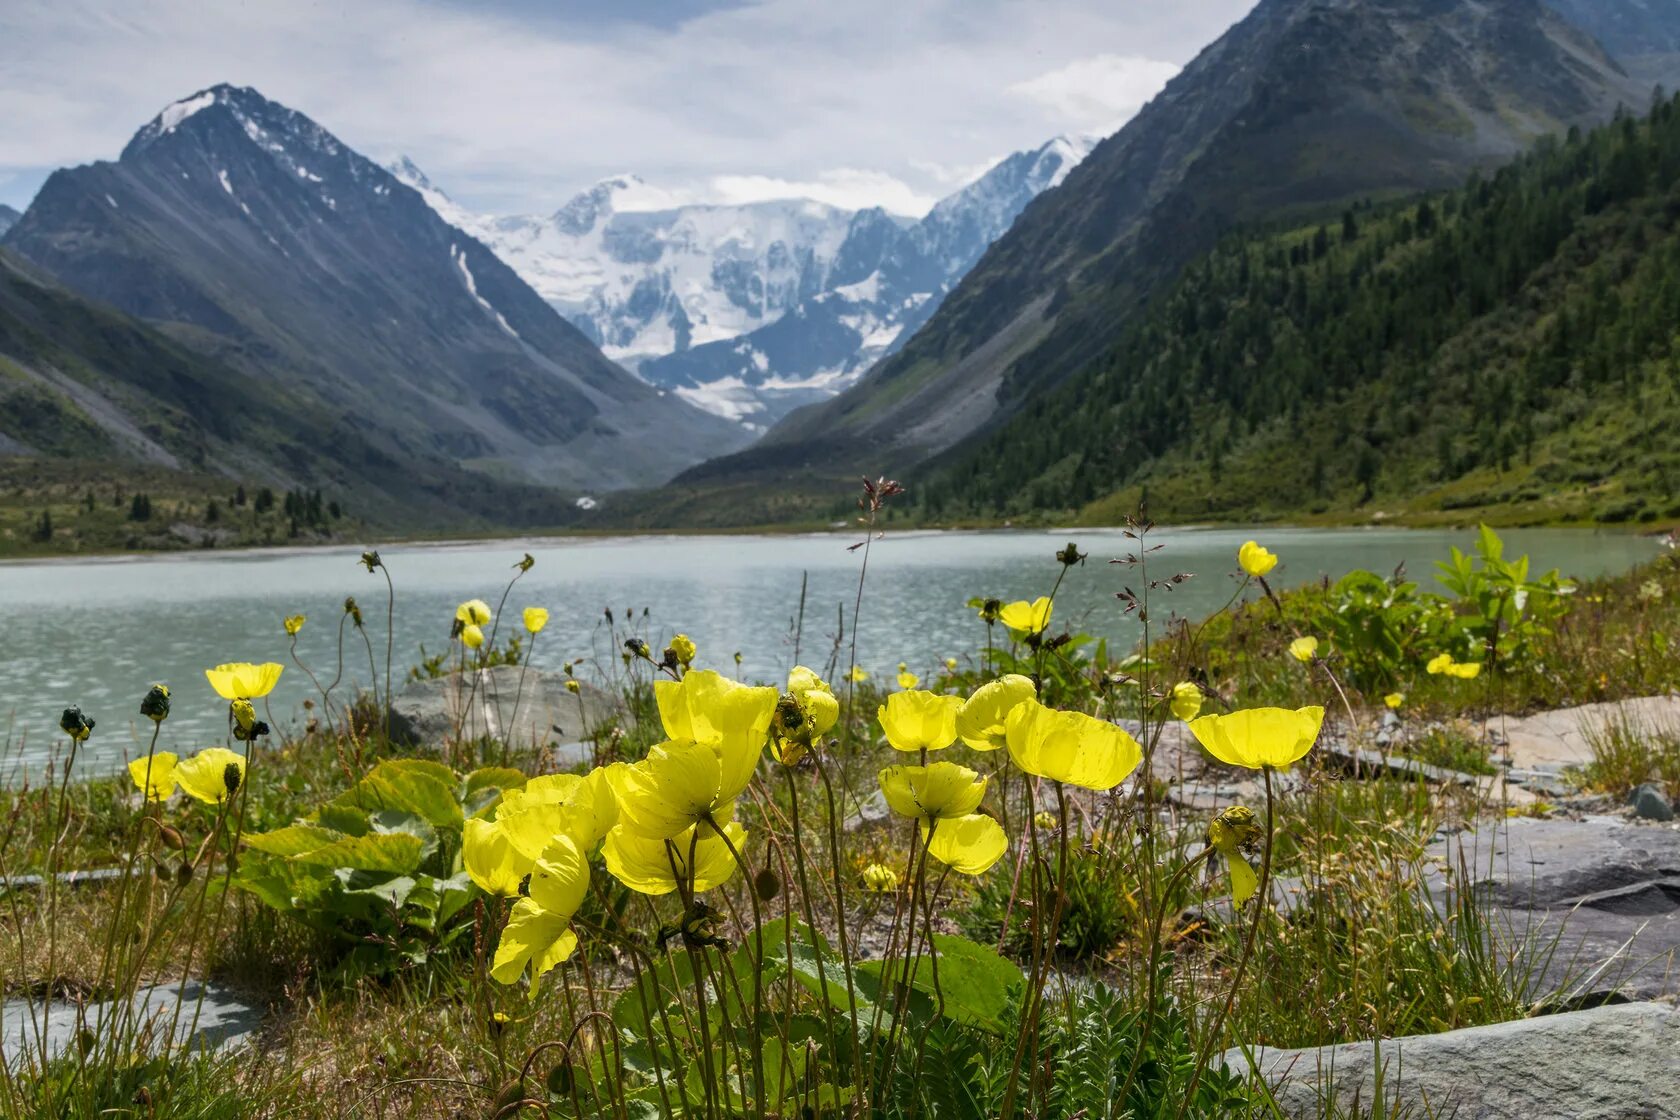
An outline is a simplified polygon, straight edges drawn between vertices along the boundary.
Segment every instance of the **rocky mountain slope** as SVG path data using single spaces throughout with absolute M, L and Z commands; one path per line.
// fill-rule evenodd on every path
M 1113 525 L 1146 497 L 1151 514 L 1180 520 L 1333 517 L 1493 519 L 1510 522 L 1655 522 L 1680 516 L 1680 344 L 1673 329 L 1680 301 L 1680 99 L 1589 133 L 1547 143 L 1515 163 L 1452 193 L 1347 211 L 1339 221 L 1233 236 L 1197 262 L 1123 332 L 1113 351 L 985 438 L 953 452 L 920 480 L 919 499 L 935 515 L 1046 513 Z
M 717 447 L 740 442 L 739 429 L 646 385 L 615 365 L 482 244 L 439 218 L 419 195 L 307 118 L 246 88 L 221 85 L 173 104 L 137 132 L 117 160 L 55 172 L 2 243 L 76 292 L 156 324 L 182 343 L 310 405 L 347 431 L 366 433 L 370 458 L 381 445 L 398 464 L 442 460 L 491 475 L 583 491 L 655 483 Z M 392 473 L 393 496 L 415 500 L 423 472 Z
M 1608 119 L 1619 105 L 1645 105 L 1650 95 L 1592 39 L 1536 0 L 1262 0 L 1251 13 L 1198 56 L 1121 131 L 1098 146 L 1060 188 L 1031 203 L 910 342 L 837 399 L 795 412 L 755 447 L 686 472 L 682 485 L 727 486 L 754 479 L 806 477 L 812 484 L 859 469 L 898 473 L 1006 420 L 1025 404 L 1110 350 L 1141 305 L 1233 227 L 1290 212 L 1322 210 L 1346 200 L 1455 185 L 1472 169 L 1496 166 L 1526 149 L 1537 137 Z
M 21 215 L 17 210 L 4 204 L 0 204 L 0 235 L 2 235 L 15 224 Z
M 1060 182 L 1089 149 L 1090 143 L 1063 137 L 1032 150 L 1013 154 L 917 220 L 875 209 L 851 212 L 808 200 L 670 207 L 666 198 L 633 175 L 608 180 L 579 195 L 549 217 L 492 217 L 473 213 L 452 200 L 405 157 L 390 166 L 394 175 L 419 190 L 441 217 L 483 241 L 610 356 L 635 369 L 644 379 L 718 415 L 760 432 L 795 406 L 833 396 L 913 334 L 954 284 L 1036 195 Z

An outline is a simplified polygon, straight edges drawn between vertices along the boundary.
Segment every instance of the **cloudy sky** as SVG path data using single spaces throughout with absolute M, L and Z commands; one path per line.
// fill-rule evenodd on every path
M 7 0 L 0 7 L 0 201 L 22 208 L 52 168 L 114 157 L 132 133 L 168 103 L 219 81 L 248 85 L 309 115 L 365 154 L 383 159 L 406 153 L 459 202 L 490 212 L 546 212 L 602 177 L 630 171 L 676 200 L 721 201 L 796 196 L 917 213 L 1007 152 L 1036 145 L 1059 133 L 1111 132 L 1181 66 L 1253 5 L 1251 0 L 353 0 Z

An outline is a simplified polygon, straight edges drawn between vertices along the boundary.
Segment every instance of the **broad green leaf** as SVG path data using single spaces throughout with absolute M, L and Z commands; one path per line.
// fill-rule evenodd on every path
M 299 865 L 405 874 L 414 871 L 421 861 L 423 844 L 418 837 L 405 833 L 376 833 L 358 837 L 347 837 L 292 858 Z
M 447 782 L 424 770 L 388 763 L 382 763 L 350 790 L 333 801 L 330 805 L 360 810 L 368 813 L 392 809 L 414 813 L 436 827 L 460 831 L 463 819 L 462 809 L 456 797 L 453 776 Z
M 330 828 L 307 824 L 298 824 L 262 833 L 247 835 L 244 839 L 245 844 L 255 850 L 282 857 L 295 857 L 318 849 L 343 838 L 344 834 Z

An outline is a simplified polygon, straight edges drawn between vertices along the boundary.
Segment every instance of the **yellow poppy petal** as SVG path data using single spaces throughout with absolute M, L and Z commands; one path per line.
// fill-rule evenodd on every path
M 975 813 L 949 819 L 942 819 L 930 828 L 923 826 L 923 836 L 929 855 L 963 874 L 979 875 L 990 869 L 1008 849 L 1007 837 L 998 822 L 986 815 Z
M 137 788 L 151 801 L 165 801 L 172 795 L 176 787 L 175 770 L 178 758 L 174 752 L 159 751 L 150 755 L 130 761 L 128 765 L 128 770 Z
M 1006 721 L 1010 712 L 1023 701 L 1036 698 L 1037 691 L 1030 677 L 1019 674 L 1008 674 L 982 686 L 960 707 L 956 719 L 956 731 L 964 743 L 973 749 L 985 751 L 998 749 L 1006 745 Z
M 245 761 L 242 756 L 226 748 L 212 747 L 199 752 L 189 759 L 176 763 L 174 777 L 184 791 L 197 800 L 211 804 L 218 804 L 231 798 L 243 785 L 245 774 Z
M 1025 772 L 1087 789 L 1108 790 L 1119 784 L 1142 762 L 1142 748 L 1130 734 L 1116 725 L 1080 713 L 1051 710 L 1035 700 L 1025 700 L 1011 711 L 1006 724 L 1006 744 L 1012 759 Z
M 944 749 L 956 741 L 956 714 L 963 704 L 959 697 L 912 689 L 891 694 L 877 712 L 879 721 L 889 743 L 896 749 L 908 752 Z

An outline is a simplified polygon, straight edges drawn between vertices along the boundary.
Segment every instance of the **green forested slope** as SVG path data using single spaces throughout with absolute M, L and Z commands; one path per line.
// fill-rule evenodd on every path
M 1680 516 L 1680 181 L 1680 106 L 1666 101 L 1643 120 L 1625 118 L 1590 133 L 1542 143 L 1531 155 L 1460 190 L 1392 206 L 1358 207 L 1323 225 L 1235 236 L 1191 266 L 1102 359 L 995 431 L 948 453 L 919 487 L 923 512 L 934 517 L 1076 511 L 1089 520 L 1111 520 L 1147 496 L 1151 514 L 1176 518 L 1495 516 L 1505 521 L 1654 520 Z

